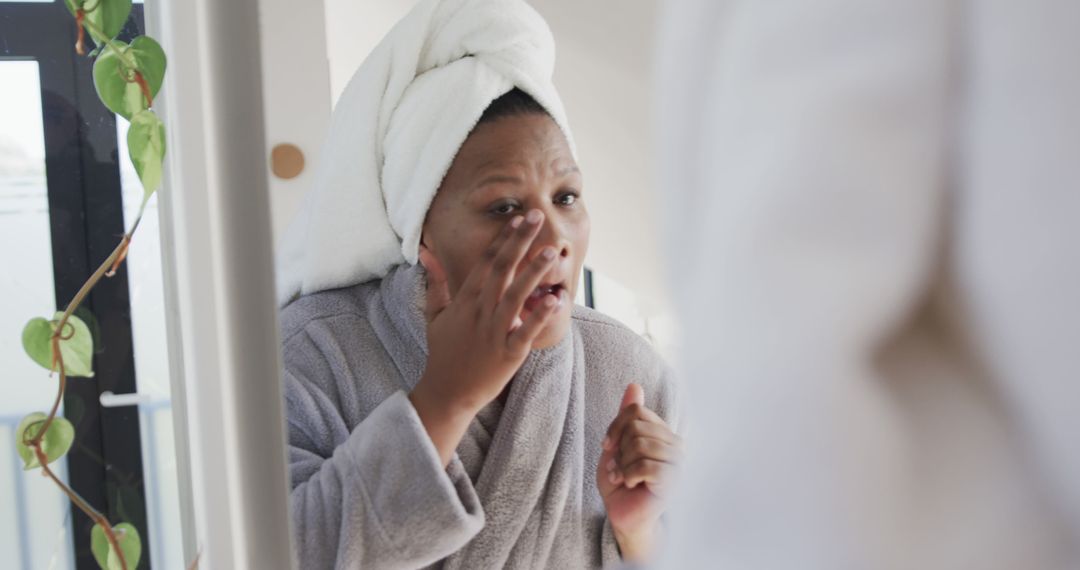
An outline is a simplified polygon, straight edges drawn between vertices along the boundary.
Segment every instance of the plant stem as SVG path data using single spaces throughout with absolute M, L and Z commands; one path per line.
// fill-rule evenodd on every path
M 74 311 L 81 303 L 93 288 L 107 272 L 113 264 L 116 258 L 124 253 L 131 238 L 131 233 L 127 233 L 120 243 L 83 285 L 69 304 L 61 318 L 54 333 L 54 338 L 57 338 L 70 317 Z
M 56 416 L 66 388 L 66 373 L 62 359 L 58 357 L 59 371 L 59 388 L 53 405 L 48 415 L 41 428 L 37 432 L 35 436 L 29 443 L 36 447 L 40 445 L 40 443 Z M 59 355 L 59 342 L 58 337 L 53 336 L 53 348 L 54 354 Z
M 141 72 L 136 70 L 134 73 L 134 80 L 138 85 L 145 99 L 148 108 L 153 105 L 153 99 L 150 88 Z
M 136 63 L 115 40 L 106 36 L 103 31 L 88 19 L 84 18 L 82 23 L 90 33 L 94 40 L 104 44 L 115 53 L 118 57 L 122 59 L 132 68 L 137 68 Z
M 47 456 L 41 448 L 39 442 L 34 444 L 34 451 L 45 475 L 49 478 L 68 496 L 70 500 L 92 520 L 103 529 L 110 544 L 120 560 L 122 569 L 127 570 L 127 562 L 119 545 L 114 529 L 103 515 L 91 506 L 71 488 L 64 483 L 49 469 Z
M 77 40 L 75 44 L 75 50 L 78 55 L 86 55 L 84 43 L 85 35 L 85 30 L 83 26 L 83 22 L 85 18 L 85 12 L 81 9 L 76 12 L 77 36 Z
M 113 266 L 115 261 L 126 251 L 132 234 L 127 232 L 121 242 L 84 284 L 69 304 L 57 325 L 51 337 L 53 356 L 59 367 L 60 377 L 57 395 L 52 408 L 42 427 L 31 441 L 34 446 L 39 444 L 56 416 L 66 388 L 66 372 L 60 350 L 59 343 L 62 332 L 74 310 L 78 307 L 92 289 Z
M 139 209 L 136 216 L 131 228 L 127 233 L 128 236 L 133 236 L 133 235 L 140 223 L 144 213 L 146 207 L 152 194 L 146 193 L 144 191 L 144 196 Z
M 114 276 L 121 263 L 125 260 L 130 242 L 129 234 L 125 234 L 119 247 L 121 251 L 119 255 L 115 257 L 113 263 L 105 274 L 105 277 L 110 277 Z

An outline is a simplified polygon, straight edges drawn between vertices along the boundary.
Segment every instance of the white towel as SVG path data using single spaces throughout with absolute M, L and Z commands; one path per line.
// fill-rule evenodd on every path
M 555 56 L 553 36 L 541 16 L 523 0 L 423 0 L 389 32 L 358 69 L 337 104 L 316 172 L 314 185 L 284 237 L 278 252 L 278 293 L 281 306 L 300 295 L 360 283 L 383 276 L 401 262 L 416 263 L 421 232 L 426 212 L 456 153 L 490 103 L 515 87 L 527 92 L 550 113 L 574 148 L 562 105 L 551 81 Z

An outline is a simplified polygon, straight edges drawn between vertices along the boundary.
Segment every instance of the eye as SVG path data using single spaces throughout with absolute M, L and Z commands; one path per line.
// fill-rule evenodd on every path
M 556 198 L 555 203 L 562 206 L 567 206 L 567 207 L 575 205 L 579 198 L 579 194 L 575 191 L 569 191 L 559 194 Z
M 518 207 L 516 202 L 506 201 L 504 202 L 500 202 L 491 207 L 489 211 L 494 215 L 503 216 L 514 213 Z

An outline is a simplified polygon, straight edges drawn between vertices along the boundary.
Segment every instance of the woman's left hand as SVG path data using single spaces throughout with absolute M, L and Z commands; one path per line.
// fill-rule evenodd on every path
M 624 560 L 641 562 L 648 558 L 654 546 L 658 520 L 663 511 L 662 497 L 670 484 L 675 465 L 681 456 L 682 441 L 656 413 L 645 407 L 643 390 L 638 384 L 630 384 L 625 392 L 619 412 L 608 428 L 596 473 L 598 489 L 604 502 L 609 519 Z

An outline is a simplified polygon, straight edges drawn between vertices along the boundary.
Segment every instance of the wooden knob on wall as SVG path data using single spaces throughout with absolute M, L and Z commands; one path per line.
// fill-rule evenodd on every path
M 291 179 L 296 177 L 303 171 L 305 164 L 305 160 L 303 152 L 296 146 L 292 144 L 284 143 L 273 147 L 270 158 L 271 168 L 274 175 L 282 179 Z

